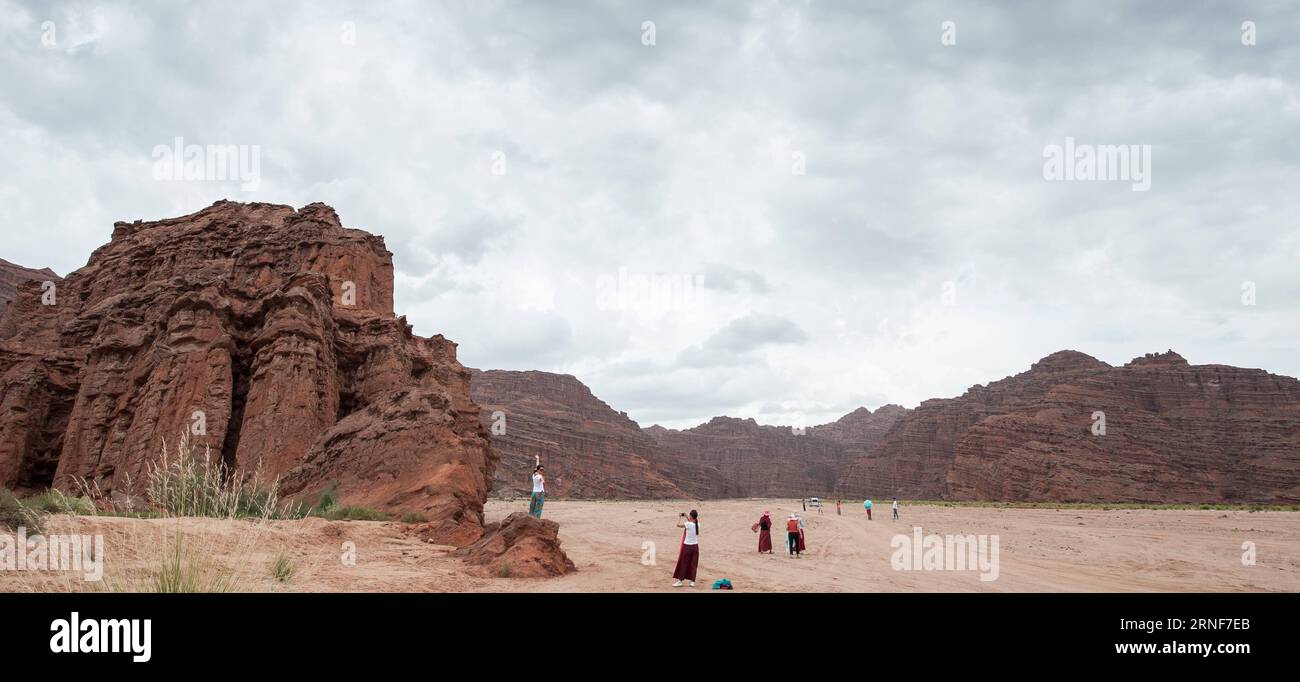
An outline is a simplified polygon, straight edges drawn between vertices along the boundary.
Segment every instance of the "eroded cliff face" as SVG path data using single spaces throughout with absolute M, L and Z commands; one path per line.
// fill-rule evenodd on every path
M 812 435 L 862 449 L 868 448 L 875 445 L 901 417 L 905 416 L 910 410 L 894 404 L 887 404 L 873 412 L 867 408 L 860 407 L 848 413 L 835 422 L 814 427 L 809 431 Z
M 518 495 L 531 491 L 531 474 L 538 459 L 546 466 L 547 495 L 574 498 L 658 499 L 687 497 L 686 493 L 667 479 L 654 465 L 664 459 L 657 443 L 624 413 L 615 411 L 592 394 L 588 387 L 572 376 L 536 371 L 472 370 L 471 397 L 482 407 L 481 420 L 489 430 L 495 425 L 491 438 L 502 455 L 494 483 L 495 494 Z
M 473 371 L 472 396 L 482 407 L 482 424 L 497 427 L 491 438 L 503 456 L 493 488 L 497 494 L 518 495 L 528 493 L 531 471 L 538 456 L 546 467 L 549 496 L 609 499 L 728 498 L 756 496 L 803 497 L 832 494 L 842 469 L 874 444 L 906 410 L 890 404 L 874 412 L 861 407 L 832 424 L 810 427 L 800 434 L 788 427 L 758 425 L 754 420 L 719 417 L 693 429 L 671 430 L 656 425 L 642 429 L 624 413 L 615 411 L 573 376 L 536 371 Z
M 812 435 L 820 426 L 799 433 L 787 426 L 758 425 L 753 419 L 715 417 L 708 422 L 690 429 L 674 430 L 653 427 L 647 430 L 661 446 L 665 459 L 660 466 L 679 486 L 695 495 L 703 498 L 828 496 L 833 493 L 838 474 L 846 462 L 847 448 L 842 443 Z
M 0 315 L 2 315 L 6 306 L 15 297 L 18 285 L 24 282 L 33 280 L 57 282 L 61 279 L 51 270 L 47 268 L 36 270 L 17 265 L 6 260 L 0 258 Z
M 469 374 L 456 360 L 455 344 L 439 336 L 421 339 L 392 308 L 392 261 L 381 237 L 343 227 L 332 208 L 316 203 L 297 210 L 288 206 L 221 202 L 189 216 L 152 222 L 116 223 L 111 242 L 93 252 L 87 265 L 59 282 L 52 305 L 35 282 L 21 283 L 0 324 L 0 485 L 28 489 L 72 487 L 83 478 L 109 491 L 142 485 L 148 466 L 185 431 L 196 445 L 241 471 L 282 478 L 282 492 L 307 498 L 335 482 L 342 501 L 394 511 L 422 511 L 444 524 L 448 536 L 476 537 L 496 458 L 469 394 Z
M 1259 370 L 1215 365 L 1190 365 L 1173 351 L 1141 357 L 1119 368 L 1074 351 L 1061 351 L 1045 358 L 1023 373 L 971 389 L 958 398 L 926 401 L 897 423 L 877 446 L 846 468 L 838 486 L 845 495 L 890 495 L 918 499 L 1224 503 L 1293 503 L 1300 500 L 1300 381 Z

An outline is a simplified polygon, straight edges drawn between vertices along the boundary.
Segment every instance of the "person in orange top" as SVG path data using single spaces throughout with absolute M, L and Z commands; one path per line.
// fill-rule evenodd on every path
M 787 521 L 787 544 L 790 556 L 800 557 L 800 524 L 797 515 L 791 514 Z

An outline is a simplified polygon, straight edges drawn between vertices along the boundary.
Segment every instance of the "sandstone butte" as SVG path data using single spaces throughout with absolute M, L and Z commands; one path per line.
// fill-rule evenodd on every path
M 443 337 L 421 338 L 393 310 L 393 264 L 382 237 L 342 226 L 334 210 L 320 203 L 303 207 L 221 201 L 192 215 L 150 222 L 116 222 L 110 242 L 93 252 L 86 266 L 58 281 L 54 305 L 43 305 L 39 281 L 21 281 L 0 322 L 0 485 L 27 491 L 53 486 L 74 491 L 80 478 L 110 493 L 138 493 L 150 465 L 188 429 L 191 443 L 239 471 L 279 478 L 283 494 L 308 501 L 333 484 L 341 502 L 396 512 L 422 512 L 430 519 L 429 538 L 460 546 L 478 539 L 497 456 L 469 393 L 470 374 L 456 360 L 456 345 Z

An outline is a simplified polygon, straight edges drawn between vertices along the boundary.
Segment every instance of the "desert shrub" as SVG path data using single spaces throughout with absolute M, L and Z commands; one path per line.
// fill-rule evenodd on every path
M 314 515 L 330 520 L 352 520 L 375 521 L 385 521 L 391 518 L 388 514 L 366 507 L 348 505 L 340 507 L 333 507 L 328 510 Z
M 226 518 L 241 518 L 250 517 L 267 519 L 302 518 L 302 511 L 297 505 L 281 504 L 278 493 L 278 478 L 268 484 L 263 483 L 259 467 L 249 476 L 242 476 L 232 471 L 220 460 L 214 461 L 206 445 L 201 458 L 191 451 L 187 435 L 183 435 L 177 445 L 175 457 L 170 456 L 164 443 L 161 461 L 150 465 L 147 478 L 146 495 L 152 508 L 168 516 L 192 516 Z
M 501 564 L 498 570 L 499 577 L 508 578 L 512 575 L 513 569 L 512 562 L 506 561 Z
M 66 514 L 87 515 L 96 513 L 96 509 L 90 498 L 68 495 L 59 490 L 51 488 L 43 493 L 30 497 L 23 501 L 25 506 L 50 514 Z
M 287 582 L 297 571 L 296 565 L 286 552 L 280 552 L 274 558 L 271 563 L 270 570 L 272 577 L 279 582 Z
M 239 583 L 234 573 L 226 569 L 201 547 L 186 543 L 184 535 L 179 535 L 165 550 L 157 568 L 146 585 L 146 591 L 161 593 L 226 593 L 238 591 Z
M 337 506 L 337 482 L 331 482 L 327 488 L 322 492 L 312 510 L 312 513 L 316 515 L 322 515 Z
M 401 522 L 411 524 L 426 523 L 428 520 L 424 514 L 416 512 L 413 512 L 402 515 Z

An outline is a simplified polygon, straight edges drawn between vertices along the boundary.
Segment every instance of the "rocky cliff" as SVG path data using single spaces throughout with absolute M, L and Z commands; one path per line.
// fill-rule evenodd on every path
M 60 278 L 51 270 L 47 268 L 35 270 L 20 266 L 0 258 L 0 315 L 2 315 L 9 301 L 13 300 L 17 292 L 17 285 L 30 280 L 58 282 Z
M 589 388 L 572 376 L 535 371 L 472 370 L 471 397 L 482 407 L 481 418 L 502 456 L 494 484 L 495 495 L 527 494 L 531 489 L 531 474 L 538 459 L 545 465 L 548 495 L 563 497 L 636 499 L 686 497 L 685 493 L 666 478 L 651 463 L 663 460 L 658 444 L 624 413 L 615 411 L 592 394 Z
M 23 489 L 70 488 L 81 478 L 111 490 L 140 485 L 163 445 L 188 430 L 192 442 L 239 471 L 281 477 L 284 493 L 307 498 L 336 483 L 341 501 L 395 511 L 424 511 L 451 543 L 477 537 L 496 458 L 469 392 L 469 374 L 456 360 L 456 345 L 440 336 L 421 338 L 393 310 L 391 256 L 380 237 L 343 227 L 333 209 L 320 203 L 303 207 L 222 201 L 189 216 L 152 222 L 116 223 L 111 241 L 94 252 L 86 265 L 57 284 L 54 300 L 44 299 L 38 282 L 22 282 L 0 321 L 0 485 Z
M 929 400 L 898 421 L 877 445 L 846 468 L 837 487 L 845 495 L 940 499 L 1222 503 L 1292 503 L 1300 501 L 1300 381 L 1260 370 L 1214 365 L 1192 365 L 1172 351 L 1140 357 L 1118 368 L 1081 353 L 1061 350 L 1037 362 L 1027 372 L 971 389 L 958 398 Z
M 848 413 L 835 422 L 813 427 L 809 431 L 814 436 L 865 449 L 875 445 L 899 419 L 911 411 L 906 408 L 891 403 L 879 408 L 874 412 L 864 407 L 860 407 Z
M 850 453 L 858 452 L 856 447 L 834 439 L 821 437 L 819 431 L 826 428 L 829 435 L 844 435 L 848 430 L 841 427 L 813 427 L 800 432 L 787 426 L 760 425 L 755 420 L 726 417 L 715 417 L 708 422 L 690 429 L 672 430 L 656 426 L 645 430 L 661 445 L 663 459 L 657 465 L 680 487 L 696 496 L 707 498 L 760 497 L 802 497 L 832 495 L 841 470 L 849 463 Z
M 716 417 L 706 424 L 687 430 L 671 430 L 656 425 L 642 429 L 624 413 L 618 412 L 592 394 L 589 388 L 573 376 L 536 371 L 472 371 L 471 396 L 482 408 L 482 418 L 502 456 L 493 490 L 496 494 L 523 495 L 529 490 L 529 476 L 538 457 L 547 468 L 548 494 L 561 497 L 662 499 L 675 497 L 726 498 L 757 496 L 803 497 L 832 494 L 841 471 L 875 443 L 907 409 L 889 404 L 873 413 L 863 407 L 830 424 L 807 428 L 802 434 L 788 427 L 758 425 L 754 420 Z

